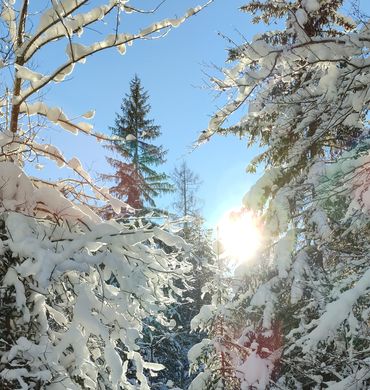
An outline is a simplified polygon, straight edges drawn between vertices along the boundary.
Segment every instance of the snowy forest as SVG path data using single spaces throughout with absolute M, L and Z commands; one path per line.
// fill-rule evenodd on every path
M 74 84 L 86 61 L 92 62 L 106 51 L 121 57 L 123 65 L 135 46 L 148 47 L 165 40 L 201 16 L 205 22 L 216 3 L 238 8 L 234 1 L 210 0 L 185 1 L 95 0 L 0 0 L 0 390 L 78 390 L 82 389 L 117 390 L 211 390 L 310 389 L 351 390 L 370 389 L 370 94 L 370 9 L 364 0 L 247 0 L 237 11 L 249 20 L 234 38 L 222 36 L 226 59 L 207 70 L 207 84 L 222 101 L 209 114 L 208 128 L 199 127 L 191 149 L 201 151 L 217 139 L 236 138 L 255 154 L 251 160 L 245 159 L 246 172 L 255 179 L 236 209 L 226 211 L 217 226 L 210 227 L 201 207 L 211 201 L 198 195 L 204 178 L 186 160 L 176 161 L 172 170 L 165 164 L 170 152 L 165 137 L 177 138 L 176 129 L 163 138 L 160 121 L 151 106 L 151 93 L 135 68 L 124 68 L 132 77 L 119 102 L 109 102 L 117 112 L 106 129 L 94 129 L 94 109 L 70 115 L 68 97 L 55 106 L 49 95 L 67 83 Z M 82 135 L 100 142 L 106 163 L 95 176 L 83 163 L 81 156 L 67 157 L 72 146 L 52 134 L 72 134 L 83 149 Z M 88 84 L 85 91 L 75 90 L 82 102 L 90 94 Z M 181 90 L 173 90 L 173 100 L 181 100 Z M 202 53 L 206 60 L 213 43 Z M 221 159 L 209 154 L 203 160 Z M 163 196 L 172 206 L 163 206 Z

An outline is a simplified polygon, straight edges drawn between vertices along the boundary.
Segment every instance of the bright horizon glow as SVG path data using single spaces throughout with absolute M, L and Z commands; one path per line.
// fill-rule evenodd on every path
M 217 227 L 218 231 L 218 238 L 223 248 L 223 256 L 239 262 L 245 262 L 255 255 L 261 244 L 262 236 L 261 228 L 258 225 L 256 217 L 254 216 L 252 212 L 244 208 L 229 212 L 222 218 Z

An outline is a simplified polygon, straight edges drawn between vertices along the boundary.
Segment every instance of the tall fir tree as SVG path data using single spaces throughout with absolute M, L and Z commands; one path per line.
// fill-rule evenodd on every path
M 238 279 L 223 308 L 223 319 L 228 326 L 227 337 L 211 338 L 202 354 L 196 356 L 199 362 L 207 361 L 207 368 L 196 380 L 194 388 L 215 388 L 221 383 L 224 388 L 291 389 L 329 388 L 333 389 L 368 388 L 370 384 L 369 341 L 369 290 L 370 286 L 369 253 L 369 150 L 367 117 L 369 105 L 369 21 L 354 21 L 342 15 L 343 1 L 302 0 L 298 1 L 253 1 L 241 9 L 253 14 L 255 22 L 273 22 L 277 17 L 285 20 L 285 30 L 269 31 L 230 51 L 233 67 L 226 70 L 225 80 L 214 80 L 221 90 L 237 90 L 237 96 L 214 116 L 207 131 L 202 134 L 201 141 L 220 131 L 231 132 L 247 136 L 250 144 L 260 144 L 264 151 L 251 162 L 250 171 L 254 171 L 258 164 L 265 163 L 265 172 L 244 198 L 244 205 L 255 212 L 263 222 L 265 240 L 261 250 L 251 262 L 238 270 Z M 234 111 L 244 107 L 249 102 L 248 113 L 233 127 L 222 130 L 222 124 Z M 226 354 L 229 376 L 222 376 L 212 363 L 219 355 L 210 353 L 210 349 Z M 214 305 L 210 316 L 198 315 L 195 322 L 204 328 L 216 320 L 219 309 Z M 214 357 L 209 363 L 207 356 Z
M 115 139 L 108 148 L 117 153 L 120 158 L 107 157 L 107 161 L 116 171 L 112 174 L 102 174 L 103 179 L 115 181 L 115 185 L 110 188 L 110 192 L 119 198 L 124 200 L 132 207 L 136 209 L 142 209 L 146 203 L 152 207 L 156 207 L 154 198 L 161 194 L 173 191 L 169 178 L 165 173 L 158 172 L 155 168 L 164 163 L 166 152 L 162 147 L 150 143 L 160 136 L 160 127 L 154 124 L 153 120 L 148 118 L 151 107 L 148 101 L 150 97 L 141 84 L 140 79 L 136 74 L 130 83 L 130 91 L 123 100 L 121 106 L 121 113 L 116 113 L 115 125 L 110 128 Z

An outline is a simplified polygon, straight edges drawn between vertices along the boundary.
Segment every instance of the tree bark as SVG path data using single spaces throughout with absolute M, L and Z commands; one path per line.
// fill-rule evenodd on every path
M 16 76 L 15 77 L 13 91 L 13 101 L 10 122 L 10 130 L 12 133 L 16 133 L 18 129 L 18 121 L 20 110 L 21 102 L 14 104 L 15 98 L 19 96 L 21 91 L 21 87 L 22 79 Z M 23 45 L 23 39 L 25 31 L 29 0 L 24 0 L 23 3 L 19 18 L 19 22 L 17 32 L 17 39 L 16 43 L 18 49 Z M 24 65 L 24 56 L 22 55 L 16 57 L 15 64 L 22 66 Z

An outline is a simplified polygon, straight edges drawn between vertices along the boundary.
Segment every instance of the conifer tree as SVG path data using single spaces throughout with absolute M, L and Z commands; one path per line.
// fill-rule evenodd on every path
M 138 351 L 137 341 L 142 335 L 143 321 L 149 314 L 155 316 L 167 305 L 175 302 L 171 283 L 182 274 L 184 262 L 176 260 L 175 249 L 187 248 L 182 239 L 159 227 L 144 226 L 140 220 L 124 223 L 102 221 L 93 208 L 96 201 L 108 203 L 117 214 L 127 205 L 96 185 L 77 157 L 67 159 L 51 139 L 50 130 L 57 126 L 76 135 L 81 132 L 102 140 L 106 137 L 93 131 L 93 126 L 87 121 L 77 122 L 67 116 L 63 109 L 40 100 L 48 89 L 63 81 L 80 65 L 96 53 L 113 48 L 124 54 L 127 45 L 165 33 L 173 27 L 177 27 L 205 7 L 188 10 L 181 18 L 159 20 L 149 25 L 140 22 L 143 11 L 121 0 L 105 1 L 68 0 L 39 2 L 0 0 L 0 146 L 0 365 L 0 389 L 42 390 L 76 389 L 148 389 L 146 376 L 164 368 L 160 365 L 146 363 Z M 23 169 L 40 160 L 44 163 L 51 162 L 75 175 L 66 174 L 62 180 L 45 180 L 39 177 L 29 177 Z M 143 27 L 139 32 L 122 31 L 121 16 L 126 21 L 132 17 Z M 158 249 L 158 245 L 172 247 L 171 256 Z M 86 119 L 92 118 L 93 112 L 89 111 L 81 116 Z M 33 69 L 39 63 L 38 73 Z
M 204 304 L 209 303 L 210 294 L 206 293 L 207 285 L 213 280 L 215 256 L 211 246 L 211 238 L 209 232 L 204 226 L 204 222 L 199 212 L 201 201 L 197 196 L 197 192 L 201 183 L 199 176 L 189 168 L 185 161 L 180 166 L 175 168 L 172 175 L 173 184 L 176 189 L 174 206 L 177 218 L 181 221 L 186 217 L 185 221 L 178 233 L 191 247 L 191 252 L 181 259 L 190 263 L 188 277 L 175 280 L 175 286 L 183 290 L 182 298 L 166 310 L 166 316 L 172 319 L 175 326 L 171 329 L 163 326 L 153 318 L 148 318 L 145 337 L 141 345 L 146 359 L 156 363 L 162 364 L 167 368 L 151 381 L 152 389 L 161 384 L 165 384 L 169 381 L 182 388 L 187 388 L 195 373 L 189 373 L 188 351 L 203 338 L 203 334 L 196 332 L 191 332 L 190 324 L 191 320 Z
M 224 378 L 208 361 L 206 370 L 196 380 L 196 388 L 215 388 L 222 380 L 225 388 L 235 389 L 235 380 L 240 388 L 274 389 L 351 388 L 367 388 L 370 384 L 370 366 L 367 353 L 369 346 L 369 304 L 370 272 L 368 264 L 369 242 L 369 156 L 367 115 L 369 106 L 369 21 L 354 21 L 340 14 L 343 1 L 302 0 L 298 1 L 253 1 L 241 9 L 254 14 L 254 21 L 269 23 L 279 17 L 285 20 L 285 30 L 266 32 L 230 51 L 230 58 L 235 63 L 226 72 L 224 80 L 214 80 L 221 90 L 237 90 L 237 96 L 213 117 L 201 140 L 207 139 L 220 130 L 245 135 L 250 143 L 262 146 L 264 151 L 252 161 L 249 168 L 252 173 L 258 164 L 265 164 L 265 172 L 244 198 L 244 205 L 255 212 L 263 222 L 265 242 L 253 261 L 238 270 L 234 288 L 223 308 L 224 319 L 229 326 L 227 337 L 214 338 L 206 345 L 227 355 L 232 378 Z M 244 106 L 249 103 L 248 113 L 234 126 L 222 130 L 222 124 L 235 111 Z M 217 305 L 210 316 L 199 314 L 194 323 L 204 328 L 217 318 Z
M 176 189 L 174 206 L 177 217 L 184 219 L 183 229 L 179 233 L 188 243 L 192 245 L 192 255 L 189 259 L 193 267 L 192 274 L 192 278 L 189 283 L 191 287 L 184 296 L 189 298 L 191 303 L 181 308 L 180 313 L 184 323 L 185 328 L 190 332 L 190 321 L 199 310 L 204 302 L 202 298 L 202 288 L 211 278 L 212 273 L 211 269 L 215 259 L 215 255 L 211 246 L 211 238 L 210 231 L 205 228 L 204 224 L 204 220 L 201 214 L 201 206 L 202 200 L 196 195 L 202 182 L 198 174 L 191 170 L 185 161 L 175 168 L 172 174 L 172 180 Z
M 177 214 L 181 217 L 191 216 L 195 216 L 199 214 L 200 206 L 200 199 L 195 195 L 200 186 L 201 182 L 199 176 L 190 169 L 185 161 L 179 166 L 175 168 L 172 174 L 172 179 L 174 183 L 175 188 L 177 189 L 176 194 L 176 199 L 173 205 Z
M 156 167 L 164 163 L 166 152 L 162 147 L 150 143 L 160 136 L 160 127 L 154 124 L 154 121 L 148 118 L 151 107 L 148 101 L 149 96 L 142 86 L 139 78 L 136 74 L 130 83 L 130 91 L 123 100 L 121 106 L 121 113 L 116 113 L 115 125 L 109 129 L 116 138 L 108 148 L 117 153 L 119 158 L 108 157 L 107 161 L 116 170 L 112 175 L 104 174 L 103 178 L 115 181 L 115 185 L 109 191 L 119 198 L 124 200 L 132 207 L 136 209 L 143 209 L 145 201 L 154 208 L 155 204 L 154 198 L 159 195 L 173 191 L 166 173 L 157 172 Z

